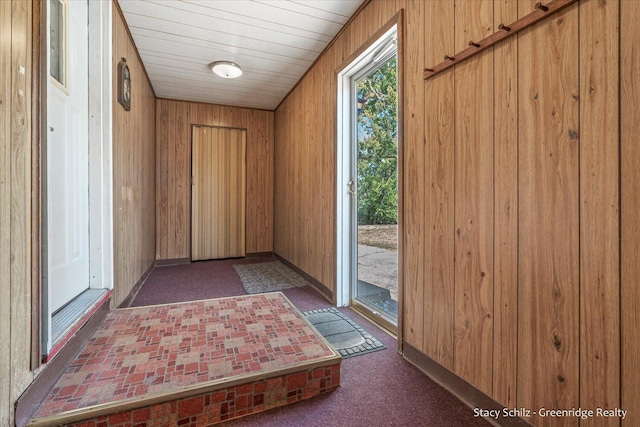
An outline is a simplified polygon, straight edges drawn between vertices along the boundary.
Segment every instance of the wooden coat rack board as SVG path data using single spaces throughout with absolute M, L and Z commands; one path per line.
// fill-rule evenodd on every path
M 508 25 L 500 24 L 498 27 L 499 31 L 479 41 L 469 41 L 469 47 L 458 53 L 453 56 L 445 55 L 444 61 L 431 68 L 424 68 L 424 80 L 428 79 L 449 68 L 464 61 L 490 47 L 512 36 L 576 2 L 580 0 L 553 0 L 545 5 L 540 2 L 535 4 L 535 9 L 527 15 Z

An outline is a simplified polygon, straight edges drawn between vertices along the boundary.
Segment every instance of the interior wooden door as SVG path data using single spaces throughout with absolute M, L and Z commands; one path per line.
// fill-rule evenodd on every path
M 241 257 L 245 256 L 246 188 L 246 130 L 216 127 L 194 126 L 192 132 L 192 219 L 191 260 L 202 260 Z

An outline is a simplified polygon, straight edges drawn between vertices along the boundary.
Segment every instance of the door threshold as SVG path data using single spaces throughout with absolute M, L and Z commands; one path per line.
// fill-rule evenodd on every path
M 398 332 L 397 321 L 379 310 L 369 307 L 367 304 L 357 300 L 352 300 L 350 307 L 351 308 L 378 326 L 383 330 L 393 337 L 397 339 Z
M 106 294 L 107 289 L 87 289 L 80 294 L 68 303 L 62 308 L 52 315 L 51 324 L 52 341 L 54 345 L 61 339 L 72 326 Z

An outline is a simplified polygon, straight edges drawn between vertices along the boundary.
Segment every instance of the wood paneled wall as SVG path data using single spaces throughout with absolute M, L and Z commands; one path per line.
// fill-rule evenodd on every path
M 14 403 L 35 377 L 30 367 L 31 353 L 31 321 L 32 317 L 31 294 L 32 286 L 31 279 L 32 257 L 31 200 L 32 176 L 32 162 L 31 116 L 32 94 L 32 2 L 14 0 L 0 2 L 0 379 L 0 425 L 13 425 Z
M 274 251 L 336 292 L 335 139 L 336 69 L 401 8 L 405 10 L 404 141 L 404 274 L 403 341 L 506 406 L 532 408 L 622 408 L 636 412 L 623 422 L 629 426 L 640 422 L 637 404 L 640 394 L 638 287 L 640 245 L 637 230 L 640 208 L 640 153 L 637 142 L 640 99 L 638 30 L 632 24 L 640 18 L 639 2 L 615 0 L 583 0 L 462 64 L 424 82 L 421 70 L 468 46 L 469 40 L 478 40 L 534 10 L 535 0 L 482 0 L 398 1 L 374 0 L 357 16 L 276 111 Z M 619 425 L 620 419 L 533 418 L 528 421 L 546 425 Z
M 155 154 L 155 97 L 142 64 L 139 60 L 136 51 L 116 2 L 114 2 L 112 21 L 113 31 L 112 36 L 113 49 L 112 53 L 113 69 L 113 160 L 114 248 L 114 289 L 111 304 L 116 307 L 127 297 L 133 287 L 153 264 L 155 260 L 155 196 L 156 169 Z M 126 58 L 131 75 L 132 90 L 131 109 L 127 113 L 117 101 L 117 66 L 122 57 Z
M 156 260 L 165 260 L 190 258 L 191 236 L 190 214 L 191 209 L 191 124 L 247 129 L 246 253 L 269 252 L 273 251 L 273 203 L 274 113 L 269 111 L 160 99 L 156 101 L 156 131 L 157 139 L 156 162 L 157 174 L 156 187 L 157 195 Z
M 620 81 L 621 165 L 620 183 L 621 211 L 621 291 L 622 309 L 621 313 L 622 355 L 622 386 L 621 391 L 622 407 L 630 410 L 625 426 L 633 426 L 640 422 L 640 354 L 640 237 L 638 231 L 640 220 L 640 148 L 639 140 L 640 130 L 640 80 L 637 75 L 640 64 L 640 49 L 638 45 L 640 38 L 640 27 L 638 23 L 640 16 L 640 2 L 623 0 L 620 4 L 620 62 Z M 618 310 L 601 314 L 612 317 L 618 315 Z
M 375 7 L 365 8 L 355 19 L 353 24 L 319 60 L 276 110 L 275 182 L 274 251 L 334 292 L 336 287 L 336 150 L 335 143 L 336 121 L 336 98 L 337 84 L 335 70 L 342 62 L 366 41 L 368 37 L 385 24 L 398 10 L 396 2 L 390 0 L 377 3 Z

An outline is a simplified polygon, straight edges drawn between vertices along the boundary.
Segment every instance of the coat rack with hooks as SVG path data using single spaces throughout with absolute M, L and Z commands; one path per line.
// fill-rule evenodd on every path
M 540 2 L 536 3 L 533 11 L 525 16 L 508 25 L 503 24 L 499 24 L 498 31 L 480 41 L 469 41 L 469 47 L 459 52 L 453 56 L 444 55 L 444 61 L 430 68 L 424 68 L 424 80 L 428 79 L 449 68 L 464 61 L 490 47 L 510 37 L 561 10 L 580 0 L 552 0 L 546 4 Z

